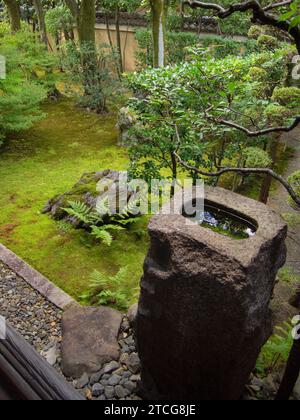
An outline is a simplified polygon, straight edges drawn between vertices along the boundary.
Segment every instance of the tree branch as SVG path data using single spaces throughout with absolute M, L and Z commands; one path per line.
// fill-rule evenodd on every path
M 300 197 L 288 182 L 288 181 L 278 174 L 271 169 L 267 168 L 223 168 L 216 172 L 207 172 L 202 170 L 183 161 L 180 156 L 176 153 L 174 153 L 180 165 L 189 170 L 199 174 L 199 175 L 207 177 L 216 177 L 218 178 L 224 174 L 229 173 L 238 173 L 246 175 L 253 174 L 257 174 L 262 175 L 262 174 L 270 176 L 276 180 L 281 183 L 298 207 L 300 207 Z
M 300 116 L 297 116 L 293 122 L 290 126 L 285 126 L 269 128 L 264 129 L 255 131 L 252 131 L 232 121 L 228 121 L 221 118 L 217 118 L 205 113 L 205 117 L 209 120 L 217 124 L 224 125 L 229 127 L 234 128 L 245 133 L 248 137 L 256 137 L 270 134 L 274 133 L 278 133 L 289 132 L 295 129 L 300 123 Z
M 267 11 L 278 8 L 288 6 L 291 4 L 292 4 L 293 0 L 288 0 L 284 1 L 275 3 L 271 3 L 271 4 L 263 8 L 264 11 Z

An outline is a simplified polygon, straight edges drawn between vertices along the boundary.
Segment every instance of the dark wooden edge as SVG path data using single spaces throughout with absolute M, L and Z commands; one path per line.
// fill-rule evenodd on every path
M 17 400 L 84 400 L 83 396 L 76 391 L 64 378 L 37 353 L 35 349 L 26 342 L 23 337 L 19 334 L 8 324 L 6 330 L 6 340 L 0 340 L 0 396 L 2 388 L 2 395 L 10 395 L 10 399 Z

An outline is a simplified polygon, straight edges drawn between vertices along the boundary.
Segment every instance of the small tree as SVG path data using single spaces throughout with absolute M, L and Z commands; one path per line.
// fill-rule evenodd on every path
M 35 35 L 30 32 L 21 31 L 14 35 L 5 35 L 0 38 L 0 54 L 6 57 L 7 68 L 5 80 L 0 80 L 0 142 L 3 141 L 8 133 L 22 130 L 30 128 L 32 124 L 43 117 L 40 107 L 40 103 L 47 97 L 47 91 L 51 88 L 53 81 L 49 80 L 47 71 L 54 63 L 43 47 L 36 39 Z M 36 72 L 44 72 L 45 77 L 39 79 Z
M 284 87 L 287 71 L 288 58 L 282 50 L 249 55 L 242 58 L 231 56 L 219 60 L 200 51 L 196 51 L 194 61 L 165 69 L 151 70 L 130 77 L 130 86 L 137 95 L 130 103 L 138 121 L 129 146 L 133 169 L 149 176 L 151 172 L 162 175 L 162 171 L 167 167 L 171 168 L 173 179 L 176 175 L 178 163 L 195 176 L 218 179 L 224 174 L 232 173 L 245 175 L 256 174 L 269 176 L 281 182 L 298 205 L 300 200 L 297 190 L 287 181 L 268 167 L 271 161 L 269 155 L 263 150 L 271 137 L 285 131 L 290 131 L 299 124 L 299 100 L 284 103 L 284 96 L 290 97 L 290 88 Z M 294 96 L 298 97 L 300 90 L 293 87 Z M 272 141 L 278 142 L 278 138 L 272 137 Z M 249 167 L 254 162 L 257 167 Z

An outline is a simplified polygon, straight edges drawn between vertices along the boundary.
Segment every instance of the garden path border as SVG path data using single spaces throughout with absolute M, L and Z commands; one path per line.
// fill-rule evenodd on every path
M 69 306 L 72 304 L 78 304 L 73 298 L 51 282 L 50 280 L 33 268 L 13 252 L 0 243 L 0 260 L 6 265 L 14 272 L 27 282 L 30 286 L 61 310 L 65 310 Z

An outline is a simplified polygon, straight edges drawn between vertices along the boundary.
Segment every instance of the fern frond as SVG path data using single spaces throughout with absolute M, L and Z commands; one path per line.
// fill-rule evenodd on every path
M 61 220 L 57 222 L 58 228 L 60 230 L 65 233 L 69 233 L 73 228 L 72 224 L 67 222 L 65 222 Z
M 102 241 L 105 245 L 110 246 L 112 245 L 113 239 L 112 235 L 107 231 L 101 227 L 93 226 L 92 225 L 92 230 L 91 234 Z
M 106 288 L 108 284 L 108 280 L 110 280 L 104 275 L 98 271 L 96 270 L 94 270 L 90 277 L 91 281 L 90 286 L 96 288 Z
M 96 210 L 98 214 L 102 217 L 106 215 L 110 215 L 110 212 L 108 198 L 104 198 L 103 200 L 98 200 L 96 204 Z
M 106 230 L 111 230 L 118 231 L 125 230 L 125 228 L 121 226 L 117 225 L 109 224 L 105 225 L 104 224 L 101 228 L 101 229 Z
M 90 210 L 84 203 L 77 201 L 68 201 L 68 203 L 70 207 L 68 208 L 63 208 L 61 209 L 65 211 L 70 215 L 76 217 L 76 219 L 83 222 L 84 223 L 89 224 L 91 220 L 90 217 Z

